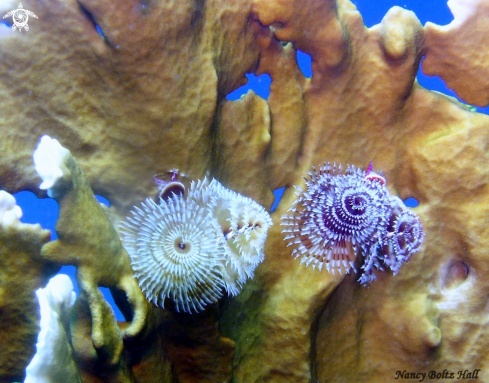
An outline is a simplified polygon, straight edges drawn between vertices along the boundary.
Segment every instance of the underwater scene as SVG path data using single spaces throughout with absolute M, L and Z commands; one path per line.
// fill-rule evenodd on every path
M 489 0 L 178 0 L 1 0 L 0 9 L 0 383 L 184 383 L 469 382 L 489 382 L 489 106 Z

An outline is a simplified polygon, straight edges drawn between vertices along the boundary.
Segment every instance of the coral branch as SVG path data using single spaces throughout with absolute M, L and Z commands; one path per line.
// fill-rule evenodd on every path
M 426 53 L 422 65 L 423 73 L 432 76 L 440 76 L 446 83 L 448 87 L 452 89 L 464 100 L 468 103 L 483 107 L 489 105 L 489 55 L 486 48 L 489 31 L 489 4 L 483 0 L 449 0 L 448 4 L 454 16 L 454 20 L 446 26 L 441 26 L 428 22 L 425 27 L 426 32 Z
M 148 307 L 146 301 L 137 284 L 130 266 L 129 257 L 119 241 L 118 235 L 100 205 L 95 198 L 83 173 L 70 153 L 55 140 L 44 136 L 34 154 L 36 170 L 40 171 L 43 181 L 41 187 L 48 187 L 48 193 L 56 199 L 60 207 L 60 212 L 56 227 L 58 239 L 43 246 L 42 254 L 45 259 L 63 264 L 77 265 L 77 278 L 81 292 L 81 298 L 87 301 L 90 307 L 92 320 L 92 336 L 93 344 L 100 356 L 111 365 L 119 360 L 122 349 L 122 333 L 126 336 L 133 336 L 141 332 L 145 323 Z M 131 325 L 117 336 L 113 334 L 108 339 L 105 332 L 110 328 L 117 328 L 114 315 L 103 298 L 97 286 L 116 287 L 125 291 L 134 313 Z
M 39 328 L 39 306 L 34 292 L 45 284 L 50 276 L 57 271 L 58 267 L 51 264 L 42 258 L 40 254 L 42 246 L 50 240 L 50 232 L 41 228 L 38 224 L 34 225 L 24 224 L 19 221 L 22 213 L 13 196 L 4 191 L 0 191 L 0 324 L 0 336 L 2 340 L 2 352 L 0 352 L 0 381 L 18 381 L 23 380 L 24 370 L 34 354 L 35 350 L 35 342 Z
M 36 293 L 41 311 L 40 330 L 36 346 L 37 352 L 26 369 L 26 378 L 24 383 L 49 383 L 53 382 L 82 383 L 74 360 L 70 342 L 68 338 L 71 312 L 76 298 L 71 281 L 67 275 L 61 274 L 52 278 L 44 289 L 38 289 Z

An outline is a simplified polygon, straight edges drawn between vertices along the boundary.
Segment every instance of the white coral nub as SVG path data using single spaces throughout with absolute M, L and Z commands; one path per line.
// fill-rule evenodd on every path
M 476 12 L 478 8 L 478 3 L 482 3 L 482 0 L 477 1 L 471 0 L 448 0 L 447 4 L 451 11 L 454 17 L 454 21 L 446 26 L 440 28 L 448 30 L 457 27 L 461 26 L 464 22 Z
M 19 223 L 19 220 L 22 216 L 22 211 L 20 207 L 16 205 L 16 201 L 14 197 L 10 194 L 2 190 L 0 193 L 0 224 L 4 226 L 8 226 Z
M 48 190 L 48 194 L 51 198 L 52 196 L 49 190 L 53 188 L 59 180 L 63 178 L 67 174 L 68 170 L 65 168 L 64 163 L 65 157 L 69 154 L 69 150 L 63 147 L 57 140 L 46 135 L 42 136 L 39 144 L 33 155 L 33 158 L 36 170 L 43 182 L 40 184 L 39 188 L 43 190 Z
M 26 378 L 24 383 L 41 383 L 62 382 L 73 383 L 81 381 L 79 377 L 77 369 L 72 357 L 71 347 L 69 343 L 64 325 L 69 321 L 70 313 L 76 298 L 71 280 L 67 275 L 59 274 L 52 278 L 44 289 L 39 289 L 35 292 L 39 300 L 41 317 L 40 324 L 40 330 L 36 347 L 37 351 L 30 363 L 26 369 Z

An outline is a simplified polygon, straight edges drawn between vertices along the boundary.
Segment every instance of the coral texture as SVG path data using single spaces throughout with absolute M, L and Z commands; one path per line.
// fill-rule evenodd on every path
M 148 190 L 156 190 L 151 178 L 156 174 L 174 168 L 182 169 L 194 179 L 203 178 L 207 169 L 213 166 L 217 131 L 213 128 L 217 106 L 227 94 L 245 82 L 244 74 L 255 69 L 259 51 L 253 44 L 254 24 L 248 23 L 251 0 L 213 1 L 202 3 L 189 0 L 174 2 L 105 1 L 83 0 L 75 2 L 67 0 L 27 1 L 21 4 L 39 18 L 31 22 L 29 35 L 16 33 L 1 23 L 0 48 L 3 53 L 0 65 L 1 80 L 0 89 L 2 129 L 1 153 L 0 172 L 11 176 L 2 178 L 2 187 L 8 190 L 30 190 L 38 194 L 37 177 L 31 165 L 31 153 L 42 133 L 52 136 L 69 147 L 86 173 L 96 194 L 105 196 L 125 217 L 129 208 L 148 196 Z M 0 5 L 1 15 L 18 7 L 18 2 L 8 0 Z M 19 97 L 26 97 L 33 102 L 18 104 Z M 268 190 L 268 202 L 273 197 Z
M 62 171 L 50 179 L 40 172 L 49 193 L 59 201 L 58 240 L 40 247 L 49 239 L 44 231 L 2 229 L 2 265 L 8 265 L 8 274 L 0 265 L 2 283 L 16 287 L 28 323 L 22 324 L 12 315 L 1 329 L 18 344 L 22 354 L 15 363 L 1 358 L 1 371 L 9 380 L 18 379 L 34 350 L 38 316 L 34 293 L 59 264 L 75 264 L 82 293 L 74 305 L 71 332 L 75 358 L 83 382 L 289 382 L 342 381 L 367 383 L 393 380 L 398 369 L 420 372 L 480 369 L 480 381 L 488 381 L 489 306 L 488 263 L 489 168 L 489 118 L 451 98 L 422 88 L 415 80 L 423 56 L 423 71 L 439 76 L 468 103 L 487 105 L 487 1 L 449 0 L 455 19 L 449 26 L 422 25 L 413 13 L 397 6 L 388 11 L 380 24 L 366 29 L 360 14 L 349 0 L 234 0 L 143 2 L 131 0 L 27 1 L 22 4 L 37 15 L 26 35 L 0 24 L 0 152 L 0 186 L 7 191 L 30 190 L 44 196 L 30 156 L 43 133 L 56 138 L 73 153 L 54 156 L 48 168 Z M 232 190 L 270 207 L 275 188 L 288 186 L 273 218 L 260 264 L 237 296 L 225 298 L 201 313 L 192 315 L 146 306 L 117 233 L 89 188 L 111 200 L 116 223 L 137 202 L 159 194 L 152 177 L 176 168 L 195 180 L 210 175 Z M 392 272 L 382 273 L 368 290 L 357 283 L 358 275 L 334 275 L 303 267 L 294 260 L 281 232 L 280 219 L 295 201 L 292 185 L 306 189 L 302 176 L 314 165 L 330 160 L 365 167 L 371 162 L 384 173 L 390 193 L 404 200 L 414 196 L 421 204 L 416 210 L 426 234 L 423 246 L 400 271 L 391 255 L 402 257 L 402 245 L 394 234 L 382 246 Z M 244 73 L 269 74 L 272 80 L 268 101 L 250 92 L 237 101 L 225 100 L 227 94 L 245 82 Z M 128 322 L 118 324 L 97 287 L 110 286 Z M 407 225 L 414 234 L 418 221 L 399 210 L 386 231 L 396 233 Z M 297 49 L 311 56 L 313 76 L 306 79 L 296 64 Z M 0 3 L 3 14 L 19 5 L 12 0 Z M 2 305 L 18 303 L 2 293 Z
M 448 25 L 440 26 L 428 22 L 425 27 L 426 41 L 425 45 L 426 53 L 422 66 L 425 73 L 429 75 L 438 75 L 446 82 L 448 87 L 452 89 L 466 102 L 480 106 L 486 106 L 489 102 L 489 71 L 488 67 L 489 57 L 486 50 L 477 48 L 482 47 L 489 32 L 489 4 L 482 0 L 449 0 L 448 4 L 454 16 L 454 20 Z
M 48 278 L 59 268 L 47 262 L 40 256 L 41 247 L 50 240 L 50 232 L 37 225 L 22 224 L 19 220 L 23 214 L 13 196 L 4 191 L 0 191 L 0 324 L 0 334 L 2 341 L 2 352 L 0 352 L 0 382 L 19 381 L 23 379 L 25 367 L 33 356 L 35 352 L 35 344 L 39 330 L 39 324 L 40 314 L 35 291 L 46 283 Z

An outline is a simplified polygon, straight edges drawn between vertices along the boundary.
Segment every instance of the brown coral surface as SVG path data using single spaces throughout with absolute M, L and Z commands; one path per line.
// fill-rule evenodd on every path
M 0 216 L 0 342 L 1 346 L 0 359 L 0 382 L 20 381 L 25 373 L 24 369 L 33 357 L 39 328 L 40 313 L 35 291 L 46 284 L 49 276 L 53 275 L 59 268 L 43 259 L 40 255 L 40 250 L 43 244 L 49 241 L 51 232 L 43 229 L 38 225 L 23 224 L 18 221 L 8 225 L 2 224 Z
M 123 343 L 126 375 L 139 382 L 167 381 L 300 382 L 377 382 L 394 380 L 397 371 L 419 372 L 480 370 L 479 379 L 489 381 L 487 366 L 489 284 L 485 280 L 488 272 L 489 158 L 489 118 L 448 97 L 422 88 L 415 82 L 420 60 L 426 54 L 425 72 L 440 75 L 466 102 L 487 105 L 485 39 L 487 3 L 474 1 L 469 13 L 461 13 L 463 0 L 450 1 L 457 22 L 449 28 L 421 24 L 413 13 L 394 6 L 377 26 L 367 29 L 354 5 L 349 0 L 267 0 L 135 2 L 57 0 L 23 3 L 38 16 L 28 35 L 3 30 L 0 39 L 0 83 L 1 133 L 0 186 L 10 191 L 35 190 L 37 183 L 30 157 L 40 134 L 50 134 L 71 150 L 95 192 L 110 198 L 119 214 L 144 197 L 157 194 L 151 176 L 177 167 L 194 179 L 209 172 L 230 188 L 270 207 L 274 188 L 289 186 L 275 214 L 266 246 L 265 260 L 237 298 L 224 300 L 201 318 L 178 316 L 170 310 L 151 310 L 147 318 L 148 330 Z M 326 160 L 366 167 L 370 162 L 383 171 L 392 195 L 416 198 L 426 235 L 424 248 L 394 277 L 389 272 L 379 273 L 377 281 L 367 288 L 358 285 L 356 275 L 338 276 L 306 268 L 291 257 L 278 222 L 295 198 L 291 185 L 304 186 L 303 175 Z M 251 93 L 237 101 L 224 100 L 226 94 L 243 83 L 245 72 L 268 73 L 273 79 L 268 102 Z M 91 353 L 89 311 L 80 302 L 74 324 L 81 352 Z M 85 382 L 120 381 L 88 364 L 80 363 Z M 297 48 L 312 56 L 313 77 L 306 80 L 296 65 Z M 211 365 L 206 358 L 213 350 L 218 361 Z M 15 2 L 2 4 L 2 10 L 15 9 Z M 460 66 L 469 68 L 460 78 Z M 97 33 L 94 24 L 101 28 L 104 38 Z
M 22 6 L 38 15 L 38 20 L 31 18 L 29 33 L 15 33 L 2 24 L 0 43 L 2 58 L 0 62 L 2 131 L 1 152 L 6 154 L 0 160 L 1 186 L 8 190 L 28 189 L 39 193 L 31 162 L 31 154 L 41 134 L 51 135 L 69 147 L 88 176 L 95 192 L 108 198 L 118 208 L 128 207 L 145 198 L 154 187 L 152 178 L 155 174 L 174 168 L 183 169 L 194 178 L 201 178 L 212 165 L 217 150 L 214 146 L 216 131 L 215 120 L 217 104 L 232 90 L 243 84 L 245 73 L 254 70 L 259 52 L 252 44 L 253 27 L 248 23 L 250 0 L 196 2 L 191 0 L 163 2 L 69 0 L 25 1 Z M 8 1 L 1 4 L 2 15 L 17 7 L 18 2 Z M 97 25 L 102 32 L 103 38 L 96 30 Z

